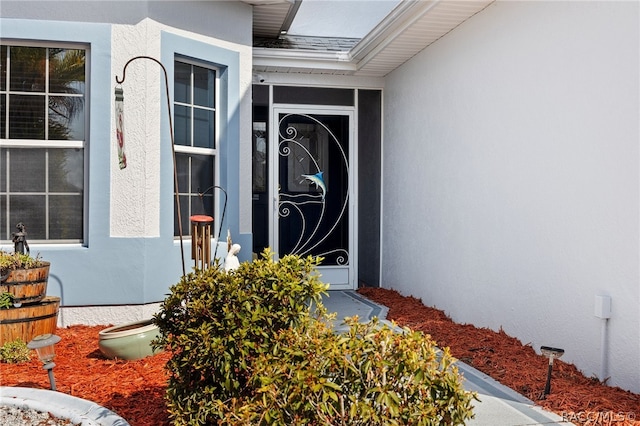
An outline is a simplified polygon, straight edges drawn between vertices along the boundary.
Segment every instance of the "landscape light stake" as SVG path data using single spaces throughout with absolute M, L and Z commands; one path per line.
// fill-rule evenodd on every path
M 127 61 L 123 68 L 122 79 L 121 79 L 116 76 L 116 83 L 119 85 L 123 83 L 126 77 L 126 69 L 129 64 L 135 60 L 140 59 L 148 59 L 157 63 L 162 69 L 164 74 L 169 122 L 171 141 L 171 145 L 173 161 L 173 172 L 177 213 L 180 243 L 183 277 L 186 276 L 186 270 L 184 257 L 183 236 L 181 212 L 178 188 L 178 181 L 174 137 L 169 90 L 169 82 L 166 69 L 160 61 L 150 56 L 136 56 Z M 121 87 L 116 87 L 115 92 L 116 102 L 123 102 L 123 91 Z
M 26 346 L 30 349 L 35 349 L 40 360 L 44 364 L 43 369 L 47 370 L 50 383 L 51 390 L 56 391 L 56 385 L 53 373 L 53 369 L 55 366 L 53 359 L 55 356 L 55 352 L 54 345 L 62 339 L 58 336 L 53 334 L 42 334 L 34 337 Z
M 555 348 L 545 346 L 541 346 L 541 353 L 549 358 L 548 370 L 546 382 L 543 394 L 541 399 L 545 399 L 550 392 L 551 386 L 551 378 L 554 358 L 559 358 L 563 355 L 564 351 L 563 349 Z

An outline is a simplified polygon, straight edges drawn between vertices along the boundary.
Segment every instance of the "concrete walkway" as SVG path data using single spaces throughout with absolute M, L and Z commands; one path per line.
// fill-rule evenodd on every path
M 536 406 L 532 401 L 494 380 L 490 377 L 468 365 L 458 361 L 458 368 L 465 380 L 464 384 L 467 390 L 476 392 L 480 401 L 473 401 L 475 418 L 467 422 L 467 426 L 518 426 L 549 425 L 571 425 L 572 423 L 563 420 L 560 416 Z M 356 315 L 363 320 L 367 320 L 373 317 L 377 317 L 381 320 L 385 320 L 388 309 L 361 296 L 354 291 L 330 291 L 328 296 L 323 299 L 323 303 L 330 313 L 337 312 L 335 328 L 339 331 L 344 329 L 343 318 Z

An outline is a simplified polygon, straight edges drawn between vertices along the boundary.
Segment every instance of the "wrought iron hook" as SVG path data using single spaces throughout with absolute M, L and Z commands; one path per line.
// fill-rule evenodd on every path
M 225 197 L 223 207 L 222 214 L 220 222 L 218 236 L 216 242 L 216 246 L 214 252 L 214 260 L 217 254 L 218 244 L 220 242 L 221 234 L 227 206 L 228 195 L 225 189 L 217 185 L 213 185 L 206 189 L 205 191 L 201 192 L 197 191 L 202 204 L 204 211 L 204 206 L 203 195 L 210 191 L 214 189 L 218 189 L 223 192 Z
M 181 257 L 182 265 L 183 277 L 186 277 L 186 270 L 184 256 L 183 231 L 182 228 L 181 211 L 179 197 L 177 171 L 174 136 L 170 99 L 168 74 L 163 64 L 155 58 L 148 56 L 141 55 L 132 58 L 127 61 L 123 68 L 122 79 L 121 79 L 116 75 L 115 79 L 117 84 L 121 84 L 125 81 L 126 75 L 126 67 L 132 62 L 138 59 L 149 59 L 156 63 L 162 68 L 164 75 L 169 122 L 173 163 L 174 184 L 178 223 L 180 242 Z
M 168 78 L 166 69 L 160 61 L 153 57 L 143 55 L 137 56 L 132 58 L 127 61 L 123 68 L 123 75 L 121 80 L 117 75 L 116 78 L 116 83 L 121 84 L 125 81 L 126 75 L 126 69 L 130 63 L 138 59 L 148 59 L 153 61 L 157 63 L 162 69 L 164 73 L 165 78 L 165 82 L 169 83 L 168 82 Z M 168 95 L 168 83 L 166 89 Z

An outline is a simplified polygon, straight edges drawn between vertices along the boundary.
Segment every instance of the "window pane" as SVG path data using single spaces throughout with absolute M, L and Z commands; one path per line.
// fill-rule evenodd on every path
M 16 95 L 9 96 L 9 139 L 33 139 L 44 140 L 45 132 L 45 96 Z
M 0 139 L 5 139 L 6 137 L 6 123 L 5 119 L 6 107 L 6 95 L 2 94 L 1 96 L 0 94 Z
M 198 109 L 194 108 L 194 135 L 193 146 L 207 148 L 214 148 L 214 111 Z
M 176 153 L 176 164 L 178 183 L 178 188 L 180 193 L 184 193 L 188 192 L 189 184 L 189 154 Z
M 253 122 L 252 153 L 252 189 L 253 193 L 266 191 L 267 171 L 267 131 L 266 122 L 260 121 Z M 255 114 L 256 108 L 254 108 L 254 118 Z
M 30 47 L 10 47 L 10 91 L 33 92 L 44 92 L 45 88 L 46 48 Z
M 7 191 L 6 184 L 6 178 L 8 169 L 7 165 L 7 149 L 0 149 L 0 193 Z M 2 219 L 4 211 L 0 209 L 0 217 Z
M 215 72 L 211 70 L 193 65 L 194 81 L 194 104 L 197 105 L 212 108 L 214 107 L 214 96 Z
M 203 192 L 210 188 L 213 184 L 214 168 L 212 156 L 194 155 L 191 158 L 191 192 L 196 193 Z
M 46 202 L 44 195 L 9 195 L 10 207 L 9 222 L 13 228 L 9 233 L 14 232 L 16 223 L 22 222 L 27 227 L 27 240 L 37 239 L 42 240 L 46 239 L 46 229 L 45 225 L 46 217 Z
M 84 102 L 82 97 L 72 96 L 49 96 L 49 117 L 48 140 L 84 140 L 85 134 L 84 126 L 85 122 L 84 115 Z
M 4 91 L 5 89 L 6 91 L 6 61 L 7 47 L 5 46 L 0 46 L 0 90 Z
M 49 190 L 53 192 L 77 192 L 83 190 L 84 178 L 84 151 L 81 149 L 49 149 Z
M 178 62 L 175 62 L 174 73 L 175 73 L 174 90 L 174 101 L 177 102 L 187 103 L 191 103 L 191 91 L 190 87 L 191 75 L 190 77 L 191 66 L 190 65 Z
M 214 217 L 214 209 L 213 207 L 214 195 L 211 191 L 201 197 L 197 196 L 192 197 L 192 204 L 191 208 L 192 210 L 192 214 L 202 214 Z
M 175 112 L 174 137 L 176 145 L 191 146 L 191 127 L 190 123 L 191 121 L 190 108 L 185 106 L 175 105 Z
M 61 196 L 53 195 L 49 197 L 49 210 L 50 214 L 49 233 L 49 239 L 69 239 L 78 240 L 82 238 L 82 212 L 83 202 L 82 195 L 67 195 Z
M 190 236 L 190 216 L 189 209 L 190 211 L 189 198 L 191 197 L 185 196 L 179 196 L 180 204 L 180 208 L 182 223 L 182 232 L 183 236 Z M 174 208 L 174 235 L 179 235 L 177 208 Z
M 84 94 L 85 86 L 85 54 L 84 50 L 68 49 L 56 49 L 50 48 L 49 53 L 49 93 L 72 94 Z
M 0 217 L 2 221 L 0 224 L 0 229 L 1 231 L 0 236 L 0 240 L 10 240 L 10 234 L 9 230 L 5 226 L 4 218 L 7 211 L 6 200 L 6 195 L 2 194 L 2 191 L 0 191 Z
M 45 149 L 11 149 L 9 152 L 10 167 L 9 178 L 9 190 L 12 192 L 45 192 L 45 173 L 46 169 L 45 158 Z M 12 212 L 14 206 L 11 206 Z

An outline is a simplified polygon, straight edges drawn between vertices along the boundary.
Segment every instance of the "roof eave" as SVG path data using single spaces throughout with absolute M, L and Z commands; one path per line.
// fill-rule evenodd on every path
M 489 6 L 494 0 L 425 0 L 419 1 L 403 0 L 371 31 L 351 49 L 338 52 L 308 51 L 297 49 L 280 49 L 254 48 L 254 64 L 277 71 L 287 72 L 288 68 L 296 67 L 296 72 L 302 72 L 306 67 L 312 72 L 319 69 L 343 72 L 348 69 L 352 75 L 383 77 L 397 68 L 431 44 L 451 31 L 471 17 Z
M 390 43 L 420 19 L 442 0 L 430 0 L 428 1 L 402 1 L 379 23 L 354 46 L 349 53 L 352 59 L 357 62 L 362 62 L 367 60 L 367 58 L 373 57 L 385 48 Z
M 253 67 L 299 68 L 320 69 L 353 72 L 356 70 L 356 65 L 352 61 L 348 52 L 339 52 L 311 51 L 296 49 L 283 49 L 253 48 Z

